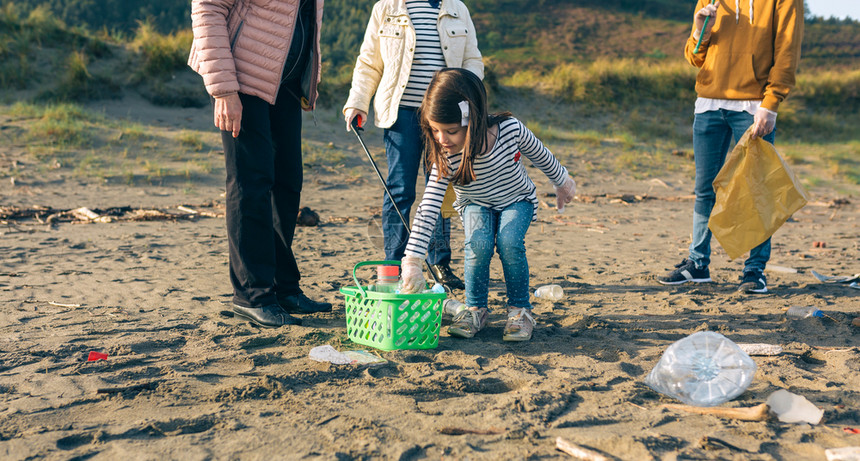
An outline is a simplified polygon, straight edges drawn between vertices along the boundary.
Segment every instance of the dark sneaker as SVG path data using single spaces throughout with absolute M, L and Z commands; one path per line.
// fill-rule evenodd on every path
M 689 282 L 700 283 L 713 282 L 709 275 L 709 271 L 708 267 L 697 269 L 691 260 L 686 259 L 676 265 L 674 270 L 664 277 L 658 278 L 658 282 L 664 285 L 677 285 Z
M 754 272 L 744 272 L 744 274 L 741 278 L 741 282 L 737 290 L 746 293 L 757 293 L 762 294 L 768 292 L 766 278 L 761 272 Z
M 441 263 L 443 264 L 429 265 L 436 278 L 442 285 L 446 286 L 449 290 L 458 289 L 463 290 L 465 286 L 461 279 L 457 277 L 447 263 Z

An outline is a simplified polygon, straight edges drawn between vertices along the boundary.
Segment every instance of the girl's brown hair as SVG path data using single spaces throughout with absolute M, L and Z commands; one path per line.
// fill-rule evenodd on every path
M 462 119 L 459 103 L 466 100 L 469 108 L 468 124 L 462 161 L 453 178 L 454 184 L 465 185 L 476 179 L 473 167 L 475 157 L 484 153 L 488 146 L 487 134 L 489 127 L 511 117 L 511 113 L 488 114 L 487 94 L 482 81 L 473 73 L 467 70 L 458 68 L 443 68 L 435 74 L 429 85 L 419 111 L 420 123 L 424 137 L 427 171 L 435 164 L 440 178 L 448 176 L 449 163 L 446 152 L 436 141 L 429 125 L 430 121 L 441 124 L 460 124 Z

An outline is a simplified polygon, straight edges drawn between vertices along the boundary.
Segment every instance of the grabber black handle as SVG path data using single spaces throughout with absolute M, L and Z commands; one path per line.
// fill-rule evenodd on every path
M 351 125 L 353 129 L 353 130 L 357 130 L 362 131 L 364 130 L 362 126 L 363 124 L 363 120 L 361 115 L 358 115 L 352 118 Z

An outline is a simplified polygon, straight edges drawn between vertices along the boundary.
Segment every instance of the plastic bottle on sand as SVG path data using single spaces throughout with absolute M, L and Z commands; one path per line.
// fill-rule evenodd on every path
M 462 310 L 466 309 L 466 305 L 458 300 L 452 298 L 448 298 L 443 301 L 443 307 L 442 314 L 444 318 L 452 318 Z
M 815 307 L 811 306 L 791 306 L 786 313 L 786 316 L 794 318 L 803 318 L 816 317 L 821 318 L 825 316 L 823 312 Z
M 697 332 L 672 344 L 668 347 L 655 367 L 646 378 L 646 384 L 654 390 L 695 406 L 713 406 L 722 404 L 738 396 L 750 385 L 756 370 L 756 363 L 733 342 L 719 333 L 711 332 Z
M 546 299 L 552 301 L 557 301 L 563 298 L 564 293 L 562 287 L 553 283 L 552 285 L 541 286 L 535 290 L 534 297 Z

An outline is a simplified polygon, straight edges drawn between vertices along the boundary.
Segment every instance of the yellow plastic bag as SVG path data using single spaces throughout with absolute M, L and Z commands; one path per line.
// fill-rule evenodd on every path
M 784 160 L 770 143 L 760 138 L 750 139 L 751 126 L 737 144 L 713 182 L 716 195 L 716 202 L 709 219 L 709 228 L 731 259 L 735 259 L 770 238 L 789 217 L 807 203 L 808 195 Z

